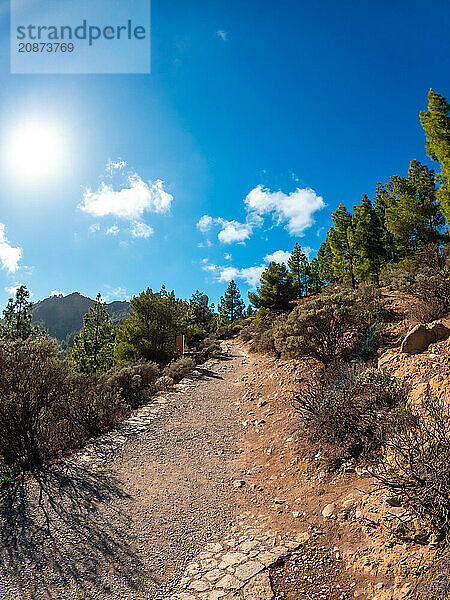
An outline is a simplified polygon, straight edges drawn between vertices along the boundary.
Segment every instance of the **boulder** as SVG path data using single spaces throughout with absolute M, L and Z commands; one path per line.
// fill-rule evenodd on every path
M 323 508 L 322 513 L 321 513 L 324 518 L 329 518 L 335 515 L 336 509 L 336 504 L 334 503 L 330 503 Z
M 427 349 L 429 345 L 443 340 L 450 336 L 450 327 L 440 321 L 437 321 L 426 325 L 420 324 L 411 329 L 402 342 L 400 350 L 402 353 L 413 354 L 421 353 Z

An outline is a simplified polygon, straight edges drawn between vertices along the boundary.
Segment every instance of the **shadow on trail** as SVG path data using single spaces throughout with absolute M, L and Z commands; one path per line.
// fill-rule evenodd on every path
M 69 461 L 45 469 L 28 480 L 22 479 L 2 491 L 0 497 L 0 588 L 11 582 L 20 592 L 20 598 L 56 598 L 69 589 L 77 592 L 78 598 L 89 598 L 94 591 L 106 593 L 110 590 L 107 581 L 108 573 L 118 576 L 129 590 L 138 590 L 151 576 L 127 541 L 130 522 L 118 509 L 113 522 L 104 522 L 99 506 L 109 503 L 120 506 L 120 501 L 130 498 L 112 478 L 100 473 L 94 473 Z
M 189 378 L 195 381 L 202 381 L 210 379 L 216 379 L 223 380 L 223 377 L 212 371 L 206 368 L 196 367 L 195 371 L 189 374 Z

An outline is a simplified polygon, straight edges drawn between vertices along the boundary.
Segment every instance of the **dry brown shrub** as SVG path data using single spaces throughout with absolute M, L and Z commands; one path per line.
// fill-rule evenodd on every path
M 357 460 L 361 459 L 372 460 L 378 456 L 389 432 L 393 410 L 406 401 L 406 393 L 401 382 L 383 370 L 363 369 L 359 366 L 339 368 L 335 365 L 332 371 L 328 370 L 315 378 L 302 381 L 301 391 L 294 397 L 294 406 L 301 414 L 306 435 L 313 444 L 314 452 L 318 449 L 321 457 L 330 469 L 335 469 L 350 459 Z
M 433 396 L 427 388 L 420 406 L 413 408 L 405 408 L 396 415 L 392 430 L 383 459 L 375 473 L 382 486 L 401 498 L 403 506 L 427 524 L 432 531 L 440 535 L 448 535 L 450 528 L 450 412 L 447 404 Z

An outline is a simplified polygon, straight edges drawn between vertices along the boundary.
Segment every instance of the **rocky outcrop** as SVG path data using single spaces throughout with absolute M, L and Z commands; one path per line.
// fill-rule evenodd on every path
M 425 325 L 421 324 L 417 325 L 412 329 L 409 332 L 403 340 L 400 349 L 402 353 L 413 354 L 417 354 L 426 350 L 430 344 L 444 340 L 450 336 L 450 324 L 448 320 L 446 322 L 438 321 Z

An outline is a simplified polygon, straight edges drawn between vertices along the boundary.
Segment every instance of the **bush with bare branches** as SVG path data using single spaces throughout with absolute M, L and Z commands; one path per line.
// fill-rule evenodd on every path
M 403 384 L 383 370 L 371 369 L 361 370 L 361 367 L 354 366 L 341 369 L 340 373 L 336 378 L 335 369 L 332 376 L 326 371 L 314 379 L 304 380 L 301 384 L 301 390 L 294 398 L 294 406 L 301 414 L 307 436 L 320 451 L 322 457 L 330 468 L 336 468 L 349 459 L 368 459 L 378 455 L 390 429 L 392 410 L 406 401 L 406 395 Z
M 418 301 L 414 308 L 411 316 L 420 322 L 429 322 L 446 315 L 450 312 L 450 245 L 443 246 L 431 245 L 419 250 L 412 259 L 408 259 L 393 267 L 385 275 L 385 282 L 394 289 L 406 292 L 416 298 Z
M 447 404 L 433 396 L 428 389 L 419 408 L 406 408 L 397 414 L 383 459 L 374 473 L 384 487 L 401 498 L 402 505 L 429 525 L 430 529 L 438 534 L 447 535 L 450 531 L 450 411 Z
M 68 388 L 69 360 L 58 350 L 57 341 L 43 335 L 36 340 L 1 341 L 0 349 L 0 451 L 7 465 L 32 468 L 44 461 L 50 455 L 55 443 L 55 429 L 62 431 L 60 413 Z

